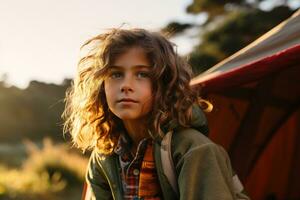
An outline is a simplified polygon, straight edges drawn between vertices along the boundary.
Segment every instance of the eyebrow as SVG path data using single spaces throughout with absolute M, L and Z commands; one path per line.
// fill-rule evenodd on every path
M 152 66 L 148 65 L 132 65 L 134 66 L 130 66 L 134 69 L 144 69 L 144 68 L 148 69 Z M 111 69 L 123 69 L 124 67 L 125 66 L 112 65 L 108 67 Z

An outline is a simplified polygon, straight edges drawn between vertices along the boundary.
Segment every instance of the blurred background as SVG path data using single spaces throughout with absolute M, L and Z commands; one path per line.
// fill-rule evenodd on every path
M 0 199 L 80 199 L 89 152 L 83 153 L 73 148 L 68 135 L 63 136 L 61 115 L 64 108 L 64 98 L 65 92 L 76 72 L 76 66 L 79 56 L 79 48 L 87 40 L 111 27 L 139 27 L 168 33 L 172 41 L 177 44 L 180 55 L 188 58 L 196 76 L 241 49 L 278 24 L 292 15 L 300 6 L 300 0 L 163 0 L 142 1 L 134 0 L 125 1 L 119 0 L 106 1 L 102 0 L 67 0 L 63 1 L 53 0 L 30 0 L 24 1 L 10 0 L 0 0 L 0 22 L 1 26 L 0 39 Z

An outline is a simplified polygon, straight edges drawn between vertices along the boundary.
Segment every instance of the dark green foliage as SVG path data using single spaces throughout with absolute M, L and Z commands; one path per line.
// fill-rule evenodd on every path
M 198 74 L 211 67 L 220 61 L 233 54 L 247 45 L 289 17 L 295 11 L 288 7 L 288 1 L 275 2 L 268 1 L 272 9 L 269 11 L 264 11 L 260 9 L 260 4 L 266 0 L 193 0 L 186 8 L 187 13 L 196 15 L 197 14 L 205 12 L 208 16 L 206 22 L 199 27 L 201 34 L 199 35 L 200 43 L 194 47 L 193 51 L 189 54 L 190 62 L 195 73 Z M 172 22 L 163 29 L 164 30 L 174 29 L 177 35 L 190 27 L 195 27 L 195 25 L 187 23 L 189 25 L 184 27 L 182 23 Z
M 192 67 L 193 71 L 194 74 L 198 74 L 206 70 L 212 66 L 217 63 L 217 58 L 207 53 L 196 52 L 192 52 L 189 59 L 189 63 Z
M 183 32 L 184 31 L 189 28 L 192 27 L 192 24 L 186 23 L 172 22 L 171 21 L 168 25 L 161 30 L 164 34 L 165 33 L 170 36 L 174 36 L 178 34 Z
M 64 108 L 64 104 L 63 100 L 65 95 L 66 88 L 70 82 L 66 80 L 63 85 L 48 84 L 36 81 L 31 81 L 28 87 L 23 90 L 13 86 L 8 88 L 4 84 L 0 85 L 0 138 L 1 142 L 13 142 L 28 137 L 34 140 L 40 140 L 46 135 L 57 140 L 62 140 L 62 124 L 61 115 Z
M 215 28 L 207 30 L 200 36 L 202 42 L 197 46 L 196 46 L 191 54 L 191 64 L 196 74 L 197 73 L 201 72 L 205 69 L 209 68 L 220 61 L 233 54 L 247 45 L 292 15 L 294 11 L 285 6 L 279 6 L 270 11 L 265 11 L 258 9 L 253 9 L 246 11 L 234 11 L 227 14 L 221 22 L 214 22 Z
M 245 8 L 257 7 L 258 3 L 264 1 L 262 0 L 254 0 L 250 1 L 246 0 L 193 0 L 191 4 L 187 6 L 186 10 L 188 12 L 186 13 L 196 14 L 202 12 L 206 12 L 213 16 L 215 16 L 223 13 L 226 12 L 226 5 L 231 5 L 236 7 Z
M 293 12 L 287 7 L 283 7 L 278 7 L 271 11 L 263 11 L 257 9 L 246 12 L 236 12 L 232 13 L 218 26 L 214 30 L 207 32 L 203 35 L 203 43 L 200 45 L 203 46 L 213 43 L 218 45 L 218 50 L 224 53 L 225 58 L 226 57 L 234 53 L 253 41 L 262 35 L 285 19 L 289 17 Z
M 187 12 L 192 14 L 196 14 L 202 12 L 207 12 L 214 16 L 215 15 L 221 14 L 226 11 L 224 6 L 227 4 L 236 4 L 241 5 L 246 4 L 246 0 L 193 0 L 193 1 L 186 9 Z

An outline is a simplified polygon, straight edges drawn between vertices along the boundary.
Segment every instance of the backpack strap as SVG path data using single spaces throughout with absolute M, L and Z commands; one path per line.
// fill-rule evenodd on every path
M 161 151 L 161 159 L 163 171 L 169 182 L 174 192 L 179 196 L 179 193 L 177 180 L 175 172 L 175 168 L 172 156 L 171 149 L 172 136 L 173 132 L 169 131 L 162 139 L 160 153 Z M 233 184 L 233 188 L 238 200 L 249 200 L 248 196 L 244 194 L 244 188 L 237 175 L 233 172 L 234 173 L 232 178 Z M 219 146 L 220 149 L 225 152 L 225 150 Z
M 179 195 L 177 181 L 174 164 L 171 152 L 171 144 L 173 131 L 169 131 L 163 138 L 162 142 L 161 143 L 161 150 L 160 148 L 161 154 L 161 158 L 163 171 L 169 182 L 173 190 L 177 195 L 177 196 Z
M 85 180 L 83 187 L 81 198 L 81 200 L 87 200 L 91 199 L 91 191 L 90 187 Z

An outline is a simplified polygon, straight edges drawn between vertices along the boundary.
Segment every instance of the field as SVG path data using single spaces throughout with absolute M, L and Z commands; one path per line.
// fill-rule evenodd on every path
M 85 172 L 88 160 L 87 157 L 71 148 L 71 145 L 63 144 L 54 144 L 50 139 L 46 138 L 42 141 L 33 143 L 32 141 L 21 141 L 20 143 L 8 144 L 0 144 L 0 200 L 23 200 L 27 199 L 34 200 L 51 200 L 55 199 L 60 200 L 64 199 L 77 200 L 81 199 L 82 186 L 84 181 Z

